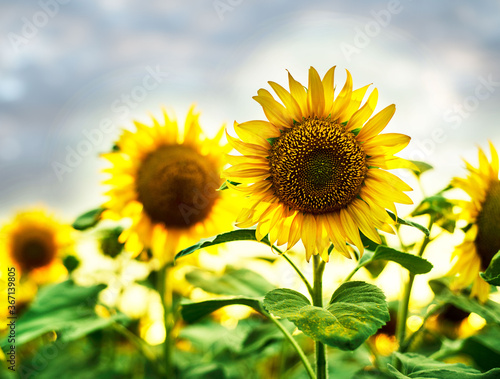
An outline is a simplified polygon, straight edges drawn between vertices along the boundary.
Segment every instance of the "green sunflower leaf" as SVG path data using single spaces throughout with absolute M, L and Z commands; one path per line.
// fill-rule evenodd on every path
M 246 269 L 236 269 L 230 266 L 226 268 L 226 272 L 221 276 L 205 270 L 194 270 L 186 274 L 186 279 L 189 283 L 202 289 L 207 292 L 221 295 L 240 296 L 263 297 L 266 293 L 275 287 L 256 272 Z
M 500 250 L 493 258 L 485 272 L 481 272 L 480 275 L 484 280 L 490 284 L 497 286 L 500 286 Z
M 490 325 L 484 328 L 477 334 L 462 340 L 458 340 L 451 343 L 445 342 L 441 347 L 439 354 L 440 357 L 451 357 L 459 355 L 471 357 L 474 362 L 476 367 L 482 371 L 486 371 L 497 367 L 498 366 L 497 362 L 500 362 L 500 327 Z
M 421 161 L 409 160 L 418 167 L 419 171 L 413 170 L 412 170 L 417 177 L 420 177 L 423 173 L 432 169 L 433 169 L 433 166 L 427 163 Z
M 426 236 L 429 236 L 430 234 L 429 230 L 425 227 L 417 223 L 399 218 L 395 214 L 390 211 L 387 210 L 387 212 L 392 219 L 398 223 L 402 225 L 405 225 L 413 227 L 418 229 L 423 232 Z
M 500 368 L 496 368 L 484 373 L 473 368 L 460 363 L 450 364 L 434 360 L 419 354 L 413 353 L 393 353 L 401 363 L 401 372 L 388 363 L 388 367 L 394 378 L 401 379 L 415 378 L 452 379 L 494 379 L 500 377 Z
M 127 319 L 122 313 L 108 318 L 99 317 L 94 310 L 99 292 L 107 286 L 101 284 L 89 287 L 81 287 L 68 280 L 64 282 L 43 287 L 39 292 L 27 311 L 16 321 L 16 344 L 21 345 L 49 332 L 54 331 L 58 332 L 60 340 L 64 342 L 72 341 L 92 332 L 107 327 L 117 321 L 123 321 Z M 0 342 L 3 347 L 7 345 L 7 338 Z
M 454 230 L 456 223 L 455 217 L 453 213 L 453 202 L 447 199 L 443 196 L 439 194 L 423 199 L 416 209 L 412 212 L 411 216 L 418 216 L 422 215 L 427 214 L 433 217 L 435 223 L 452 234 Z
M 387 265 L 387 261 L 381 260 L 374 261 L 370 260 L 362 265 L 370 274 L 372 278 L 377 278 L 383 271 Z M 365 251 L 363 256 L 368 253 L 368 257 L 372 257 L 374 252 L 379 245 L 379 244 L 371 240 L 367 237 L 360 231 L 360 235 L 364 248 L 365 246 Z M 384 236 L 379 234 L 382 244 L 386 246 L 386 240 Z
M 331 346 L 344 350 L 354 350 L 390 319 L 388 308 L 383 292 L 374 285 L 358 281 L 353 281 L 341 285 L 335 292 L 326 308 L 313 306 L 305 296 L 295 291 L 288 289 L 277 289 L 269 292 L 264 299 L 264 306 L 266 310 L 281 318 L 286 318 L 293 322 L 305 335 Z
M 432 290 L 435 294 L 435 301 L 440 303 L 451 304 L 458 308 L 468 312 L 472 312 L 476 313 L 485 319 L 489 323 L 500 324 L 500 304 L 497 303 L 490 300 L 483 304 L 479 303 L 476 299 L 469 297 L 469 290 L 465 290 L 461 293 L 456 293 L 451 291 L 447 282 L 444 280 L 435 279 L 428 282 Z
M 181 314 L 184 320 L 189 323 L 193 323 L 196 322 L 202 318 L 215 311 L 226 306 L 233 305 L 245 305 L 250 307 L 260 313 L 263 313 L 260 300 L 258 298 L 248 297 L 236 297 L 232 298 L 210 300 L 194 303 L 189 303 L 181 304 Z
M 365 251 L 365 252 L 357 265 L 364 266 L 374 261 L 381 260 L 396 262 L 414 274 L 424 274 L 430 271 L 434 266 L 427 260 L 418 256 L 402 252 L 383 245 L 378 245 L 375 252 Z
M 201 239 L 198 243 L 180 251 L 181 252 L 177 253 L 174 259 L 175 260 L 184 256 L 190 255 L 200 249 L 207 247 L 229 242 L 236 241 L 255 241 L 264 243 L 270 246 L 269 240 L 266 236 L 260 241 L 258 241 L 255 235 L 255 229 L 239 229 L 233 231 L 220 234 L 209 238 Z
M 93 227 L 97 225 L 101 219 L 101 214 L 107 209 L 103 208 L 97 208 L 87 212 L 81 215 L 73 222 L 72 227 L 77 230 L 81 231 L 86 230 Z

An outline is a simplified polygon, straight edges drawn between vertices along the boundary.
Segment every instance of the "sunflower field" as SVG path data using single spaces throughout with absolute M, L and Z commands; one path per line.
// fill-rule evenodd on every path
M 117 0 L 93 4 L 75 1 L 43 0 L 34 5 L 0 1 L 2 26 L 0 98 L 0 378 L 97 378 L 259 379 L 263 378 L 358 379 L 381 378 L 500 379 L 500 176 L 498 117 L 500 77 L 500 6 L 496 3 L 383 1 L 336 4 L 322 0 L 309 5 L 299 1 L 267 3 L 224 0 L 209 2 L 153 1 L 139 6 Z

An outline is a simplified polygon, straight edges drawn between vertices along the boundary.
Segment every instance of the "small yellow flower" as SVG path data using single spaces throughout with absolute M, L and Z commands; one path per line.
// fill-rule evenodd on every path
M 457 276 L 452 284 L 452 289 L 462 289 L 472 284 L 471 296 L 476 297 L 482 302 L 487 301 L 491 286 L 479 276 L 479 272 L 486 269 L 494 256 L 500 249 L 500 196 L 499 163 L 497 151 L 490 141 L 491 161 L 489 161 L 481 148 L 478 149 L 479 161 L 479 167 L 475 168 L 467 162 L 465 162 L 469 175 L 465 178 L 456 178 L 452 179 L 452 185 L 465 191 L 471 198 L 470 202 L 464 202 L 462 216 L 470 225 L 461 244 L 456 247 L 453 256 L 453 266 L 449 274 Z
M 117 151 L 103 155 L 112 165 L 104 171 L 112 176 L 103 183 L 112 186 L 106 194 L 110 198 L 103 206 L 109 210 L 103 216 L 112 219 L 130 218 L 133 224 L 120 235 L 119 241 L 125 244 L 125 249 L 138 254 L 145 248 L 152 249 L 153 254 L 163 262 L 170 261 L 181 246 L 188 246 L 198 240 L 230 229 L 234 205 L 231 195 L 226 191 L 217 191 L 221 184 L 220 173 L 224 164 L 223 159 L 229 148 L 220 144 L 224 127 L 213 140 L 205 138 L 198 121 L 199 115 L 192 106 L 186 118 L 183 136 L 179 135 L 177 123 L 163 110 L 163 123 L 153 118 L 151 126 L 135 121 L 136 132 L 125 130 L 117 143 Z
M 242 156 L 229 156 L 230 167 L 222 174 L 229 180 L 243 185 L 227 185 L 249 197 L 249 203 L 237 219 L 237 226 L 246 227 L 257 224 L 257 236 L 260 240 L 269 233 L 271 241 L 292 248 L 301 238 L 305 246 L 307 261 L 314 254 L 320 254 L 324 261 L 328 261 L 328 247 L 332 241 L 337 251 L 348 257 L 351 249 L 346 243 L 355 245 L 362 254 L 363 246 L 359 231 L 374 241 L 381 242 L 376 228 L 390 232 L 392 221 L 385 209 L 397 212 L 394 203 L 412 204 L 411 199 L 402 191 L 411 191 L 410 187 L 396 176 L 386 171 L 388 169 L 413 167 L 410 161 L 393 156 L 409 143 L 411 137 L 395 133 L 379 134 L 386 126 L 395 112 L 395 105 L 390 105 L 372 117 L 379 94 L 375 88 L 363 106 L 360 105 L 369 86 L 353 90 L 351 74 L 347 71 L 347 79 L 342 91 L 334 96 L 334 66 L 321 78 L 312 66 L 309 71 L 309 85 L 307 89 L 289 74 L 289 91 L 275 82 L 268 82 L 282 102 L 278 103 L 266 89 L 260 89 L 255 99 L 263 108 L 268 121 L 250 121 L 233 126 L 240 139 L 227 136 L 231 144 Z

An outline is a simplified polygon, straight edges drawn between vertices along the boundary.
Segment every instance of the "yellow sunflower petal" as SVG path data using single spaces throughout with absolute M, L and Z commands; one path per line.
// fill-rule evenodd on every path
M 307 96 L 305 88 L 298 82 L 292 77 L 290 73 L 288 73 L 289 84 L 290 92 L 293 98 L 295 99 L 301 110 L 302 115 L 306 115 L 308 113 L 307 104 Z
M 396 109 L 394 103 L 385 108 L 374 116 L 366 123 L 358 134 L 357 139 L 360 141 L 364 141 L 377 135 L 386 127 L 388 123 L 392 118 L 394 114 Z
M 370 95 L 367 101 L 364 106 L 362 106 L 359 110 L 354 113 L 346 126 L 346 130 L 352 130 L 361 127 L 368 119 L 374 111 L 378 100 L 378 90 L 375 88 Z
M 351 99 L 352 93 L 352 86 L 353 86 L 351 73 L 346 69 L 347 75 L 346 83 L 339 94 L 335 100 L 334 104 L 331 111 L 331 119 L 336 121 L 349 105 Z
M 259 103 L 262 107 L 266 116 L 273 125 L 280 129 L 283 129 L 291 126 L 293 123 L 292 117 L 290 115 L 283 106 L 275 100 L 269 92 L 261 88 L 258 92 L 259 96 L 254 96 L 253 99 Z
M 333 106 L 334 98 L 334 74 L 336 66 L 334 66 L 328 70 L 324 76 L 322 80 L 322 84 L 324 92 L 324 99 L 325 107 L 323 116 L 325 117 L 329 115 Z
M 307 102 L 308 106 L 309 114 L 319 117 L 324 117 L 325 102 L 325 98 L 324 94 L 323 85 L 319 76 L 316 70 L 312 67 L 310 67 L 309 72 L 309 83 L 307 97 Z
M 280 99 L 294 120 L 298 121 L 302 120 L 302 112 L 297 102 L 289 92 L 281 86 L 275 82 L 269 81 L 269 83 Z M 278 132 L 275 136 L 279 136 Z

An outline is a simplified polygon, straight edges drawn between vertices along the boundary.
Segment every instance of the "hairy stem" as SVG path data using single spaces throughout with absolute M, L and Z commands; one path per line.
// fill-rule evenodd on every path
M 313 273 L 314 279 L 313 294 L 314 292 L 313 301 L 313 305 L 319 307 L 323 307 L 322 279 L 325 266 L 325 262 L 321 260 L 320 255 L 313 255 Z M 316 348 L 316 375 L 318 379 L 327 379 L 327 373 L 326 348 L 322 342 L 316 340 L 315 344 Z
M 308 374 L 311 379 L 316 379 L 316 376 L 311 365 L 306 356 L 304 352 L 293 337 L 288 331 L 275 317 L 268 313 L 267 316 L 281 331 L 285 337 L 291 344 L 294 348 L 298 354 Z
M 158 272 L 158 276 L 157 289 L 160 295 L 164 311 L 164 322 L 166 335 L 165 336 L 165 340 L 163 344 L 163 364 L 168 377 L 173 376 L 174 375 L 172 361 L 173 338 L 172 335 L 174 324 L 173 294 L 172 287 L 169 276 L 170 265 L 166 264 Z
M 409 307 L 409 303 L 411 295 L 411 292 L 415 277 L 415 274 L 410 272 L 408 280 L 405 285 L 403 294 L 403 298 L 399 304 L 397 317 L 396 336 L 399 346 L 398 351 L 402 352 L 403 347 L 403 343 L 405 339 L 406 335 L 406 323 L 408 316 Z M 425 235 L 424 239 L 418 252 L 417 256 L 421 257 L 430 241 L 431 241 L 430 236 Z M 431 216 L 428 227 L 430 233 L 434 221 Z M 400 362 L 396 360 L 394 362 L 397 369 L 400 369 Z

